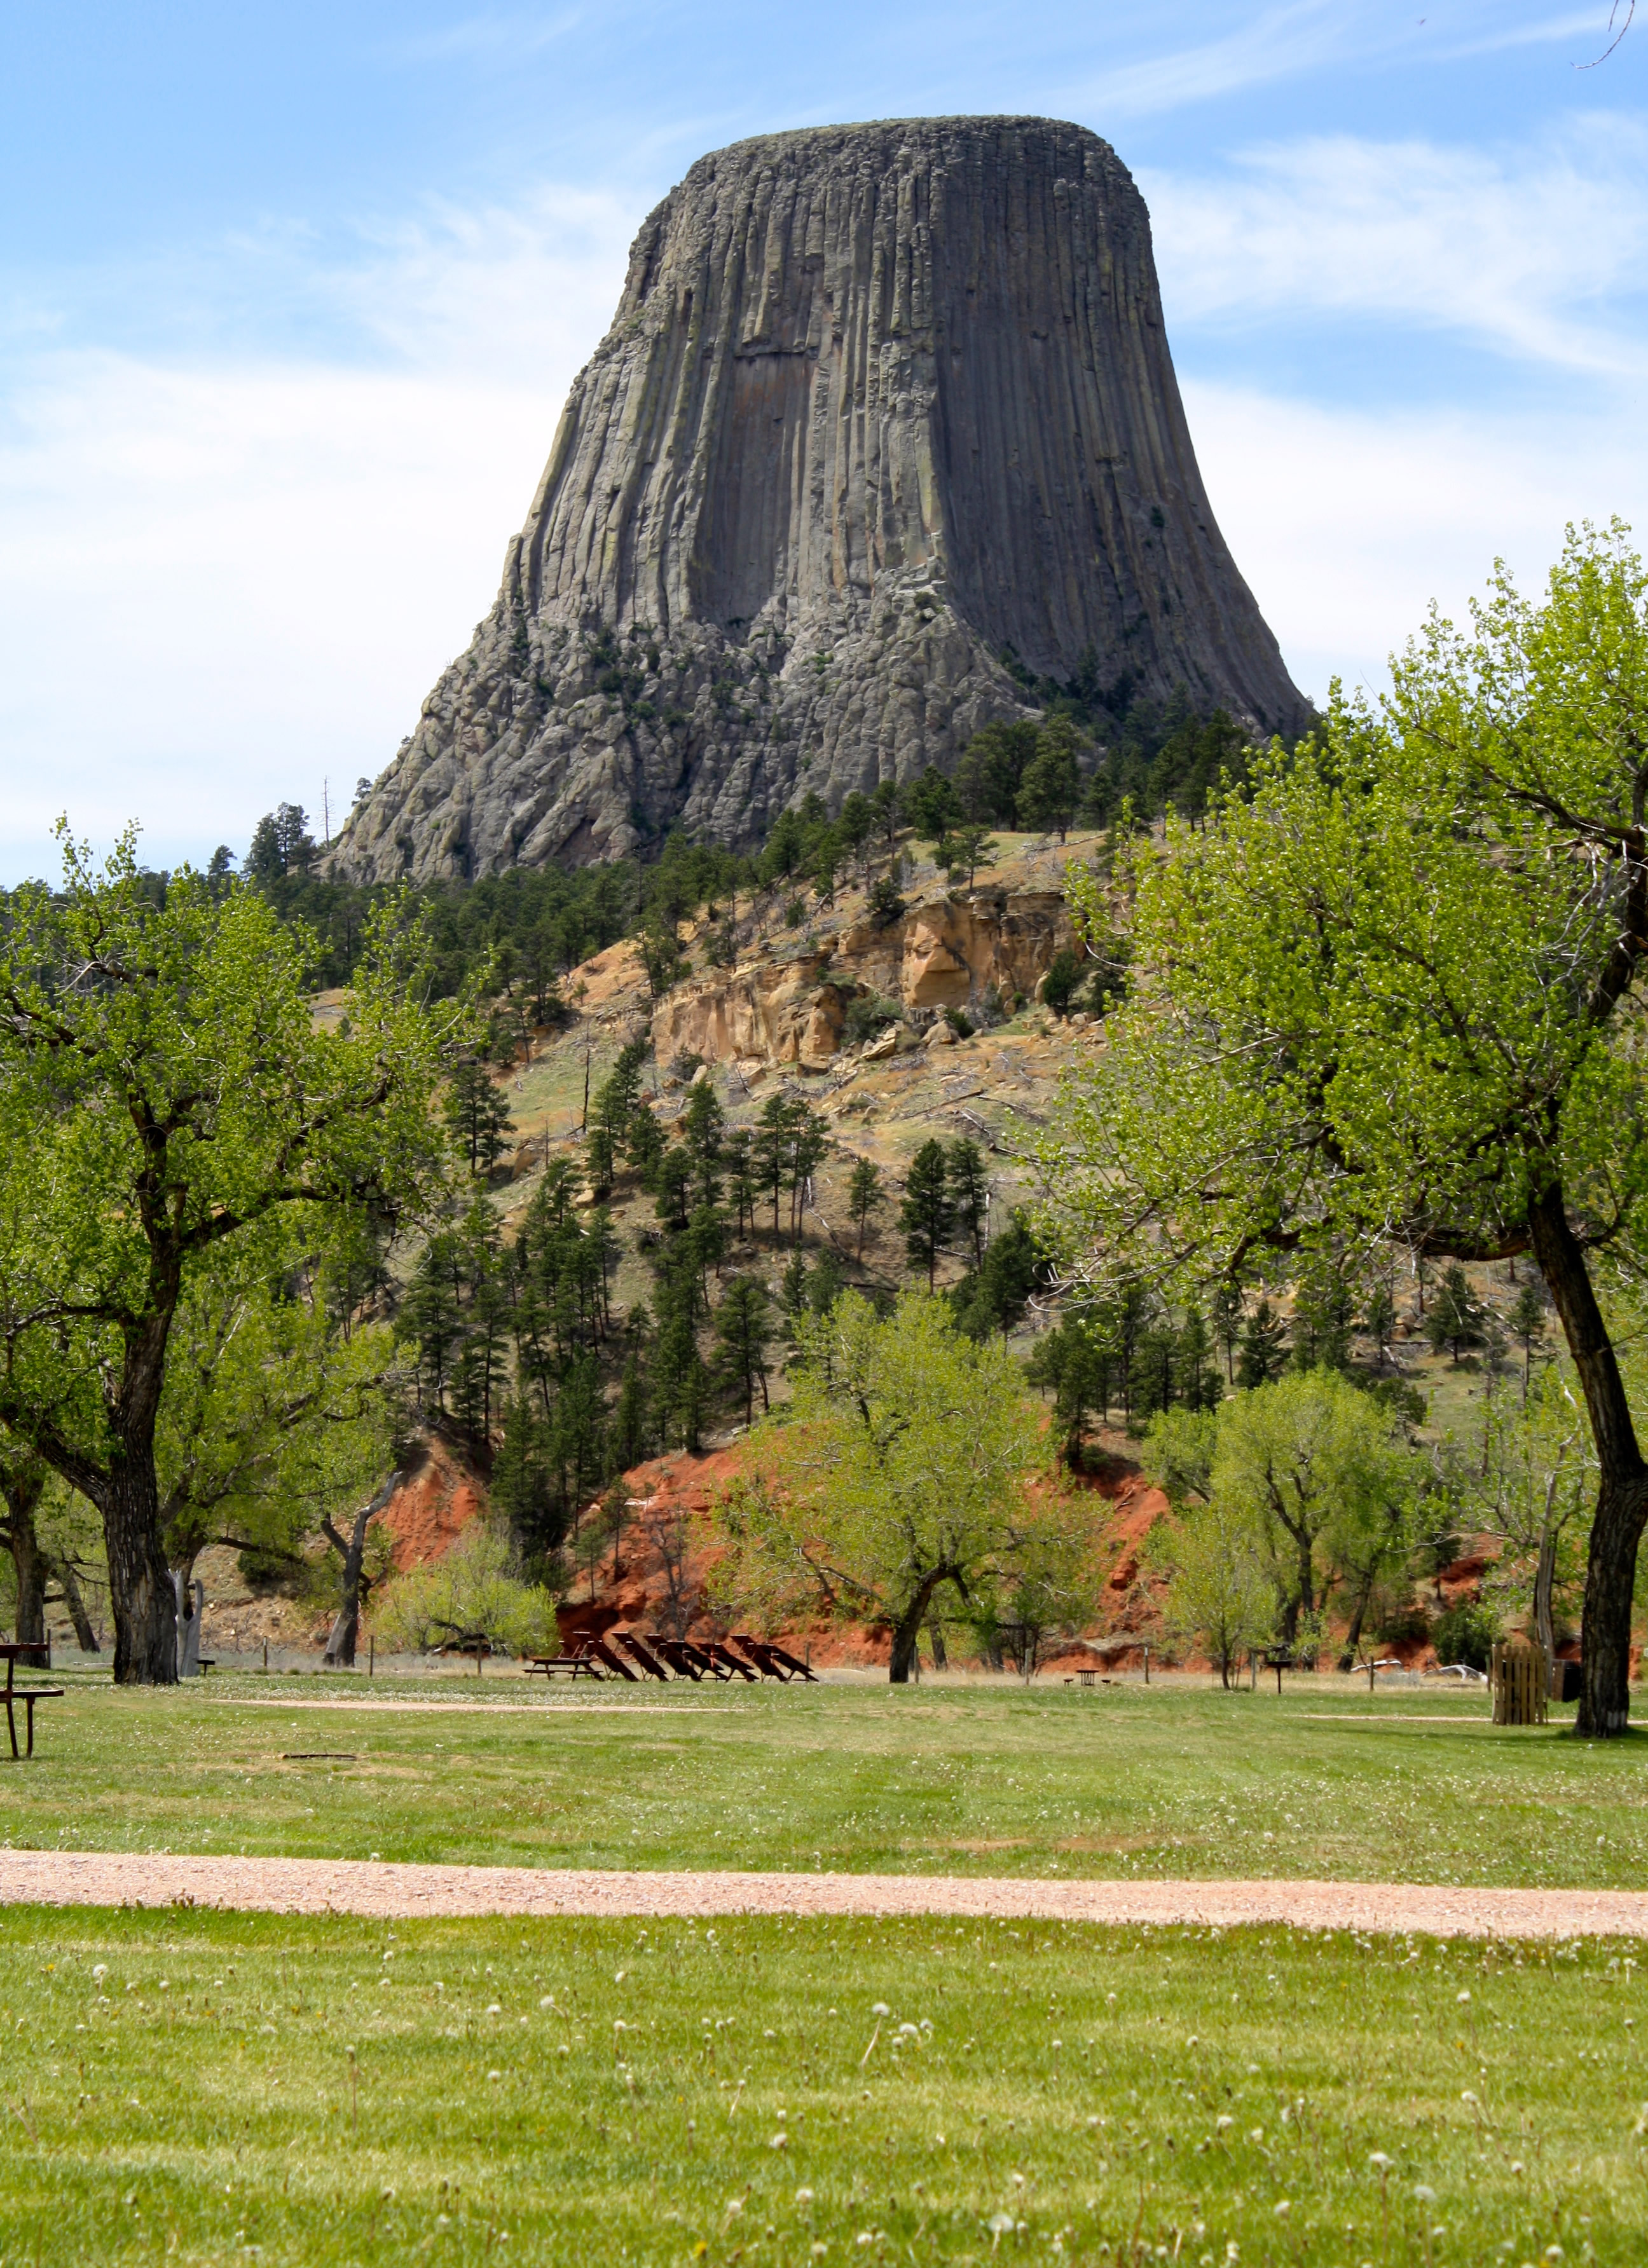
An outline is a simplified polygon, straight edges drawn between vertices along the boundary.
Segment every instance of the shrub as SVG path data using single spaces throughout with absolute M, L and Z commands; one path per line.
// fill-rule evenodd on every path
M 945 1020 L 959 1039 L 965 1039 L 973 1035 L 974 1027 L 964 1011 L 951 1007 L 946 1007 L 942 1012 Z
M 878 927 L 886 926 L 901 918 L 905 910 L 905 905 L 895 880 L 890 875 L 883 875 L 874 885 L 868 897 L 868 910 L 872 923 Z
M 1378 1619 L 1374 1634 L 1377 1642 L 1386 1645 L 1424 1640 L 1431 1635 L 1431 1624 L 1423 1607 L 1411 1606 L 1393 1607 Z
M 1439 1664 L 1460 1663 L 1482 1670 L 1489 1668 L 1492 1647 L 1500 1636 L 1498 1618 L 1492 1609 L 1479 1601 L 1458 1603 L 1438 1617 L 1430 1630 Z
M 1067 1014 L 1083 975 L 1082 964 L 1070 947 L 1060 947 L 1053 958 L 1042 983 L 1041 993 L 1045 1004 L 1054 1014 L 1062 1018 Z
M 372 1619 L 374 1634 L 388 1646 L 422 1653 L 447 1643 L 482 1637 L 494 1649 L 501 1647 L 517 1653 L 551 1650 L 558 1637 L 552 1600 L 547 1591 L 520 1580 L 511 1573 L 507 1544 L 478 1522 L 441 1558 L 402 1575 L 374 1602 Z
M 898 1005 L 873 993 L 864 992 L 854 998 L 847 1010 L 843 1032 L 844 1042 L 849 1045 L 860 1045 L 872 1039 L 890 1026 L 901 1020 L 902 1012 Z

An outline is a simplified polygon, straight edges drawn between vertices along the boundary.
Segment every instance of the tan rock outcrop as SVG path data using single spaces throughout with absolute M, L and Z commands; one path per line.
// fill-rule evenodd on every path
M 661 1064 L 688 1051 L 715 1064 L 756 1057 L 806 1070 L 826 1069 L 839 1051 L 847 1009 L 857 992 L 870 992 L 917 1013 L 978 1005 L 993 987 L 1005 1003 L 1019 994 L 1030 997 L 1057 950 L 1074 940 L 1070 915 L 1061 893 L 1052 889 L 1016 892 L 981 890 L 968 895 L 938 895 L 914 904 L 896 922 L 879 925 L 866 917 L 848 927 L 828 949 L 704 976 L 672 989 L 654 1011 L 653 1042 Z
M 730 843 L 757 841 L 802 783 L 835 806 L 847 792 L 950 763 L 981 724 L 1026 713 L 1009 652 L 1037 674 L 1221 703 L 1265 730 L 1297 728 L 1309 713 L 1218 531 L 1199 474 L 1166 343 L 1144 202 L 1113 150 L 1082 127 L 1037 118 L 986 117 L 883 122 L 761 136 L 699 159 L 637 236 L 615 324 L 573 387 L 543 478 L 489 617 L 425 701 L 418 725 L 340 838 L 336 868 L 360 879 L 484 875 L 517 863 L 610 858 L 644 845 L 672 821 Z

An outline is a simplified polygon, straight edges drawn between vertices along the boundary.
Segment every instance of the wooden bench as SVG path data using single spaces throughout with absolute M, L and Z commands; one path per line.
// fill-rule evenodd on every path
M 62 1697 L 66 1689 L 46 1686 L 18 1687 L 15 1682 L 15 1670 L 20 1660 L 31 1667 L 50 1668 L 49 1641 L 42 1642 L 11 1642 L 0 1645 L 0 1654 L 6 1661 L 6 1677 L 4 1693 L 12 1760 L 18 1760 L 22 1754 L 32 1759 L 33 1748 L 33 1709 L 41 1699 Z M 21 1704 L 26 1718 L 26 1751 L 19 1752 L 15 1720 L 15 1708 Z
M 783 1682 L 820 1682 L 807 1664 L 772 1641 L 760 1639 L 750 1634 L 731 1633 L 730 1641 L 757 1663 L 765 1675 Z
M 566 1674 L 574 1681 L 580 1675 L 600 1682 L 603 1674 L 597 1663 L 583 1653 L 547 1657 L 534 1656 L 529 1658 L 523 1668 L 526 1675 L 543 1675 L 548 1679 L 560 1674 Z

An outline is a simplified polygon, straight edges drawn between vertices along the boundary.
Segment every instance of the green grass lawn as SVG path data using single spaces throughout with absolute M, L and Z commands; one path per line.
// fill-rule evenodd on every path
M 1415 1690 L 1378 1697 L 1327 1678 L 1254 1694 L 1135 1684 L 1091 1690 L 957 1685 L 559 1690 L 552 1705 L 519 1675 L 503 1671 L 478 1681 L 376 1681 L 370 1698 L 480 1699 L 485 1711 L 294 1707 L 315 1697 L 366 1699 L 366 1679 L 236 1676 L 164 1693 L 124 1692 L 88 1681 L 40 1712 L 40 1749 L 33 1765 L 0 1764 L 0 1841 L 19 1845 L 591 1866 L 772 1867 L 1081 1876 L 1319 1876 L 1423 1882 L 1638 1887 L 1648 1881 L 1648 1745 L 1640 1737 L 1588 1748 L 1562 1730 L 1496 1731 L 1482 1697 Z
M 1648 2214 L 1642 1947 L 1495 1948 L 1286 1933 L 912 1921 L 410 1922 L 17 1908 L 0 1913 L 0 2036 L 4 2037 L 0 2257 L 4 2262 L 528 2263 L 1138 2262 L 1414 2264 L 1642 2261 Z

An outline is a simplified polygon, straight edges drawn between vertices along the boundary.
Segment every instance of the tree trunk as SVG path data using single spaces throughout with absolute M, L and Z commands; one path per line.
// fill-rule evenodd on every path
M 100 1645 L 88 1613 L 75 1570 L 71 1563 L 66 1560 L 52 1560 L 51 1568 L 61 1585 L 81 1650 L 85 1653 L 100 1653 Z
M 362 1599 L 370 1587 L 363 1575 L 365 1546 L 370 1521 L 387 1506 L 403 1480 L 401 1471 L 393 1471 L 370 1502 L 357 1513 L 347 1543 L 329 1516 L 321 1522 L 321 1532 L 340 1556 L 343 1564 L 340 1580 L 340 1603 L 323 1656 L 324 1664 L 330 1667 L 352 1667 L 355 1661 Z
M 168 1685 L 177 1682 L 177 1635 L 175 1595 L 160 1536 L 159 1498 L 151 1449 L 116 1456 L 103 1489 L 101 1510 L 109 1578 L 111 1611 L 115 1627 L 114 1680 L 116 1684 Z
M 21 1516 L 13 1507 L 8 1525 L 8 1540 L 15 1570 L 17 1593 L 15 1637 L 19 1643 L 41 1643 L 45 1636 L 45 1592 L 48 1562 L 37 1540 L 32 1505 Z
M 942 1579 L 942 1571 L 935 1571 L 924 1578 L 913 1599 L 895 1625 L 890 1670 L 890 1683 L 908 1683 L 911 1680 L 912 1668 L 916 1657 L 920 1631 L 934 1592 Z
M 942 1624 L 935 1617 L 928 1623 L 928 1631 L 933 1657 L 935 1673 L 948 1670 L 947 1649 Z
M 1341 1652 L 1336 1667 L 1341 1674 L 1349 1671 L 1353 1666 L 1380 1563 L 1377 1557 L 1364 1575 Z
M 45 1585 L 49 1565 L 39 1542 L 35 1523 L 35 1513 L 46 1485 L 47 1466 L 31 1453 L 25 1452 L 0 1467 L 0 1490 L 6 1509 L 5 1540 L 12 1556 L 16 1578 L 17 1602 L 15 1637 L 19 1643 L 43 1643 L 45 1633 Z
M 1639 1447 L 1611 1339 L 1594 1294 L 1583 1248 L 1568 1221 L 1560 1185 L 1554 1183 L 1529 1204 L 1529 1222 L 1534 1253 L 1556 1308 L 1583 1390 L 1600 1466 L 1599 1501 L 1591 1535 L 1582 1624 L 1582 1692 L 1575 1732 L 1588 1740 L 1620 1736 L 1628 1727 L 1630 1624 L 1638 1542 L 1648 1513 L 1648 1470 Z
M 1533 1636 L 1537 1644 L 1544 1650 L 1548 1670 L 1548 1691 L 1555 1692 L 1556 1685 L 1556 1666 L 1554 1632 L 1553 1600 L 1556 1537 L 1548 1521 L 1541 1535 L 1533 1596 Z

